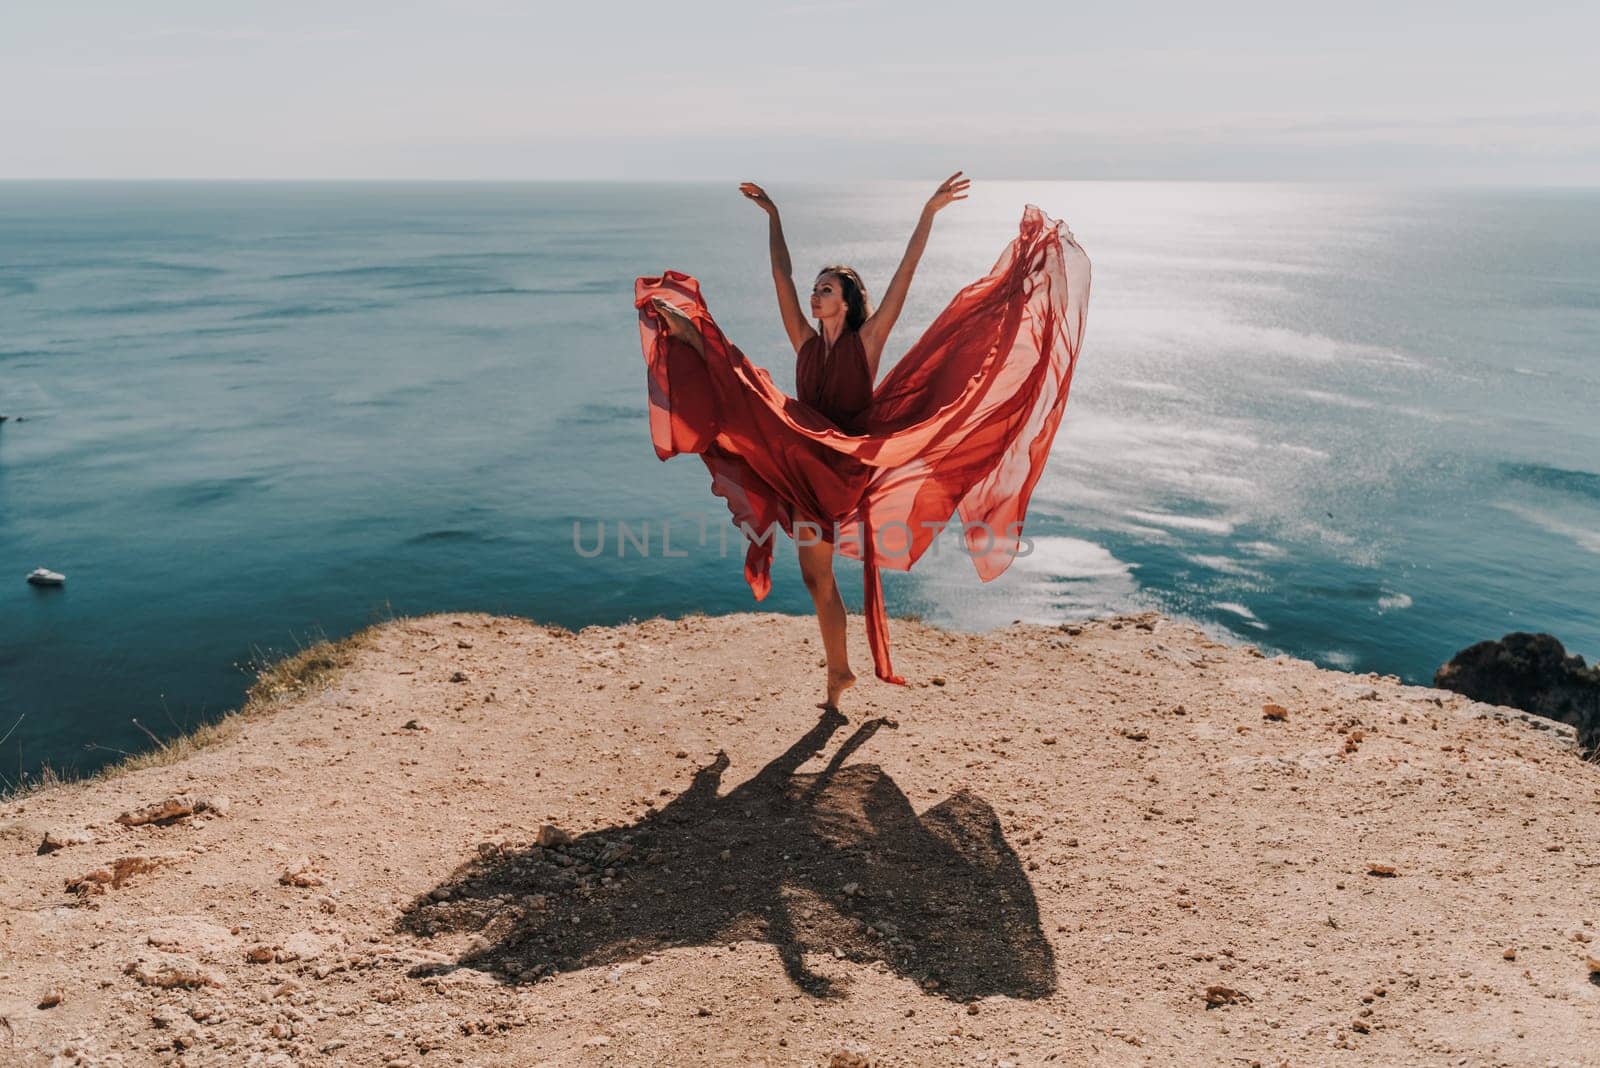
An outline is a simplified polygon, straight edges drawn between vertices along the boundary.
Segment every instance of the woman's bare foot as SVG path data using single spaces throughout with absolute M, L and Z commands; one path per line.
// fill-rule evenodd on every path
M 656 297 L 651 300 L 652 305 L 656 310 L 667 332 L 671 336 L 688 344 L 704 356 L 703 339 L 698 327 L 691 320 L 662 298 Z
M 828 672 L 828 697 L 824 703 L 818 704 L 820 708 L 837 710 L 839 697 L 842 693 L 856 682 L 856 676 L 847 669 L 841 672 Z

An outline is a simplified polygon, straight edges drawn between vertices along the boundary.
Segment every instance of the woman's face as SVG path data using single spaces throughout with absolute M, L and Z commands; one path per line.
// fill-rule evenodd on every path
M 824 273 L 817 277 L 811 296 L 811 310 L 814 317 L 820 319 L 830 319 L 844 314 L 846 307 L 841 279 L 836 274 Z

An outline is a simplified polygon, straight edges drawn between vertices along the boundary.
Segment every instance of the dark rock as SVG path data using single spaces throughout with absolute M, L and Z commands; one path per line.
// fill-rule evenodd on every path
M 1435 673 L 1433 686 L 1457 692 L 1478 701 L 1517 708 L 1575 726 L 1580 747 L 1586 754 L 1600 753 L 1600 667 L 1586 665 L 1582 656 L 1570 655 L 1553 635 L 1513 632 L 1500 639 L 1480 642 L 1461 651 Z

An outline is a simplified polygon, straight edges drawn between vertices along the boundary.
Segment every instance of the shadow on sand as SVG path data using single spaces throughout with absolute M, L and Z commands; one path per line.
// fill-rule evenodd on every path
M 827 979 L 807 969 L 806 954 L 832 954 L 860 963 L 880 961 L 934 993 L 961 1002 L 995 994 L 1037 999 L 1055 990 L 1054 952 L 1042 932 L 1033 891 L 989 804 L 963 790 L 920 814 L 879 766 L 844 761 L 890 721 L 869 720 L 844 742 L 823 771 L 798 775 L 797 768 L 821 752 L 846 719 L 828 711 L 817 725 L 750 780 L 719 796 L 727 756 L 699 770 L 686 792 L 636 824 L 597 830 L 557 846 L 484 847 L 433 892 L 421 895 L 397 922 L 398 929 L 425 937 L 468 930 L 481 936 L 457 964 L 516 982 L 531 982 L 553 973 L 621 963 L 664 948 L 757 940 L 773 943 L 792 981 L 818 997 L 838 992 Z

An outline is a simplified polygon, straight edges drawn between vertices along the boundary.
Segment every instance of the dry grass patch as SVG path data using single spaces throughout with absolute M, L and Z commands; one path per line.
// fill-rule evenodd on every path
M 217 720 L 166 740 L 157 739 L 154 748 L 127 756 L 86 776 L 66 776 L 45 765 L 34 780 L 10 792 L 0 792 L 0 801 L 11 801 L 62 785 L 108 779 L 142 769 L 175 764 L 208 747 L 232 738 L 250 721 L 269 712 L 280 703 L 305 693 L 350 663 L 379 624 L 344 639 L 320 641 L 294 653 L 261 666 L 242 706 Z

